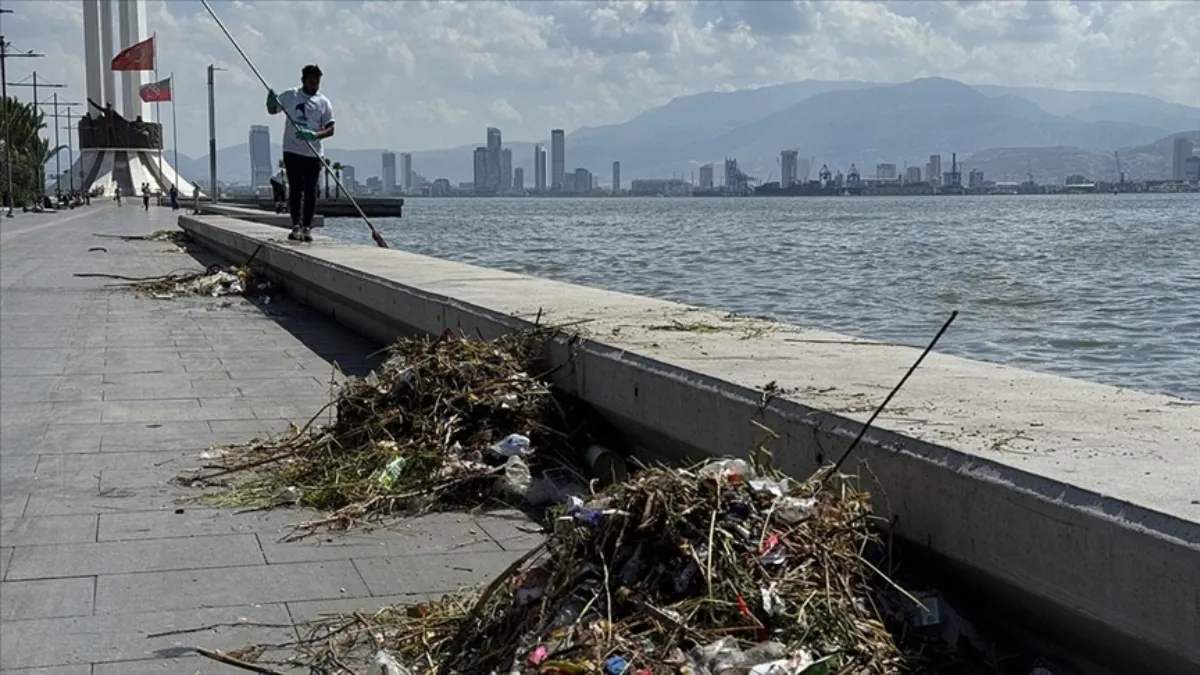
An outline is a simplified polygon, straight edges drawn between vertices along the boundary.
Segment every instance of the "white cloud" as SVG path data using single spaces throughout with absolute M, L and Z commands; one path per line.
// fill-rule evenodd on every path
M 615 123 L 681 94 L 755 86 L 809 78 L 901 81 L 929 74 L 971 82 L 1134 91 L 1194 105 L 1200 104 L 1200 2 L 1042 2 L 859 2 L 745 1 L 697 2 L 626 0 L 606 2 L 542 1 L 394 2 L 245 0 L 212 4 L 267 79 L 278 88 L 297 83 L 300 66 L 315 61 L 327 72 L 324 87 L 338 109 L 338 147 L 387 147 L 410 150 L 480 142 L 487 124 L 502 125 L 507 139 L 542 139 L 550 128 Z M 262 88 L 208 15 L 195 1 L 147 1 L 148 28 L 160 37 L 160 71 L 176 73 L 181 151 L 203 155 L 207 142 L 205 67 L 210 63 L 231 69 L 217 75 L 219 144 L 244 142 L 249 124 L 265 122 Z M 46 58 L 10 60 L 10 81 L 25 79 L 34 68 L 48 81 L 67 84 L 73 101 L 85 96 L 82 62 L 82 8 L 80 0 L 9 0 L 2 29 L 17 48 L 45 52 Z
M 522 114 L 518 111 L 504 98 L 497 98 L 490 103 L 489 110 L 492 117 L 499 122 L 512 122 L 518 124 L 522 122 L 523 118 Z

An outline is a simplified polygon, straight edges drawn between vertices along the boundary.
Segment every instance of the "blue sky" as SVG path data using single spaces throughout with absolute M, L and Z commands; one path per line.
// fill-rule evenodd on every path
M 501 126 L 507 139 L 545 138 L 548 128 L 616 123 L 678 95 L 816 78 L 899 82 L 932 74 L 968 82 L 1136 92 L 1200 106 L 1200 2 L 1047 2 L 794 2 L 787 0 L 740 2 L 547 2 L 394 2 L 248 0 L 213 4 L 265 76 L 279 88 L 296 83 L 301 65 L 317 61 L 326 71 L 325 89 L 334 102 L 340 128 L 334 146 L 418 150 L 478 142 L 486 125 Z M 245 141 L 249 124 L 267 122 L 261 110 L 264 91 L 198 3 L 192 0 L 147 0 L 148 28 L 160 38 L 160 71 L 176 73 L 181 151 L 203 155 L 207 144 L 205 68 L 210 62 L 231 69 L 218 75 L 218 139 L 221 146 Z M 10 82 L 27 78 L 34 68 L 46 80 L 69 85 L 60 95 L 84 100 L 81 0 L 4 0 L 3 31 L 16 48 L 44 52 L 47 58 L 10 60 Z

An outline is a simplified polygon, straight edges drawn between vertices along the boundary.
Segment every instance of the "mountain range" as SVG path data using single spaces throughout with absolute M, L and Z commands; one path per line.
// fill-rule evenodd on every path
M 691 176 L 700 165 L 735 156 L 742 170 L 762 180 L 778 179 L 779 150 L 793 148 L 819 165 L 845 171 L 853 162 L 865 176 L 873 175 L 876 162 L 923 166 L 930 154 L 944 154 L 943 167 L 948 171 L 951 152 L 968 169 L 981 169 L 989 179 L 1024 180 L 1031 169 L 1037 182 L 1059 182 L 1074 172 L 1099 180 L 1117 176 L 1113 150 L 1119 150 L 1128 179 L 1166 178 L 1170 175 L 1171 137 L 1182 132 L 1200 137 L 1200 108 L 1134 94 L 966 84 L 942 78 L 926 78 L 900 84 L 811 80 L 733 92 L 710 92 L 676 98 L 619 124 L 579 128 L 566 137 L 567 170 L 586 166 L 607 185 L 612 161 L 621 161 L 623 178 Z M 413 152 L 413 169 L 428 178 L 446 177 L 455 182 L 471 180 L 473 144 L 450 149 Z M 381 149 L 347 150 L 331 148 L 326 152 L 332 159 L 355 167 L 358 181 L 381 174 Z M 222 180 L 247 181 L 250 173 L 247 143 L 217 151 Z M 513 151 L 514 167 L 524 167 L 527 187 L 532 184 L 533 141 L 506 142 Z M 180 157 L 181 171 L 188 176 L 207 176 L 208 159 Z

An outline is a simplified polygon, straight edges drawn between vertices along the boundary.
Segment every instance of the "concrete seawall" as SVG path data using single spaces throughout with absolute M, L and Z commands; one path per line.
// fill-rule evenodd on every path
M 1054 628 L 1055 638 L 1118 671 L 1174 673 L 1200 672 L 1200 404 L 933 353 L 870 430 L 843 470 L 859 474 L 899 536 L 936 554 L 1012 611 L 1030 613 Z M 529 324 L 540 314 L 542 324 L 580 323 L 585 339 L 557 347 L 552 359 L 572 364 L 562 386 L 595 406 L 641 443 L 675 457 L 748 453 L 763 440 L 755 419 L 781 436 L 770 445 L 778 467 L 802 477 L 837 457 L 918 354 L 916 349 L 728 315 L 667 302 L 539 279 L 396 251 L 340 244 L 289 245 L 277 228 L 216 216 L 182 216 L 179 224 L 201 244 L 234 261 L 255 256 L 292 294 L 363 334 L 385 341 L 404 333 L 437 333 L 448 327 L 488 338 Z M 783 389 L 777 397 L 763 395 L 769 382 Z

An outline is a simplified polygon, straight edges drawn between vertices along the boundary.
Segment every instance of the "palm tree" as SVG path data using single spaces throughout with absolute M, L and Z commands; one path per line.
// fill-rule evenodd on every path
M 49 140 L 42 138 L 39 132 L 46 127 L 43 114 L 31 104 L 24 104 L 13 98 L 8 98 L 0 102 L 0 115 L 8 125 L 8 136 L 11 147 L 7 153 L 0 153 L 0 161 L 7 154 L 12 164 L 0 166 L 0 185 L 7 187 L 10 172 L 15 195 L 12 195 L 14 204 L 30 204 L 43 193 L 45 163 L 53 159 L 60 150 L 67 149 L 65 144 L 51 149 Z M 0 147 L 4 139 L 0 138 Z
M 339 162 L 334 162 L 333 167 L 336 179 L 335 192 L 335 199 L 340 199 L 341 183 L 341 172 L 343 165 Z

